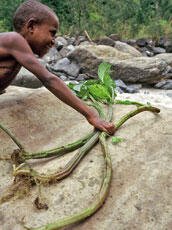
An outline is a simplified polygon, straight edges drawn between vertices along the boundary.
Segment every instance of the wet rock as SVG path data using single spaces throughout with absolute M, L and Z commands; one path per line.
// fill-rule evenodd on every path
M 150 50 L 146 50 L 145 52 L 148 57 L 153 57 L 154 55 L 154 53 L 149 51 Z
M 84 36 L 80 36 L 76 39 L 75 44 L 77 46 L 82 42 L 87 41 L 86 37 Z
M 115 89 L 116 94 L 117 93 L 121 93 L 120 94 L 124 93 L 124 92 L 121 88 L 117 86 Z
M 86 46 L 92 44 L 88 41 L 84 41 L 80 43 L 79 46 Z M 95 44 L 94 42 L 93 44 Z
M 133 57 L 130 54 L 121 52 L 119 51 L 115 48 L 107 46 L 99 45 L 98 46 L 94 45 L 90 45 L 88 46 L 80 46 L 78 47 L 67 56 L 71 61 L 75 61 L 74 62 L 79 64 L 81 68 L 82 73 L 87 74 L 91 76 L 97 76 L 97 69 L 100 63 L 104 61 L 109 62 L 115 62 L 119 60 L 120 59 L 125 59 Z
M 102 37 L 104 38 L 99 39 L 98 45 L 103 45 L 112 46 L 112 48 L 115 44 L 114 40 L 106 36 Z
M 32 73 L 23 67 L 22 67 L 20 71 L 16 77 L 11 84 L 12 85 L 28 88 L 38 88 L 42 86 L 42 82 Z
M 115 80 L 116 86 L 121 88 L 122 89 L 126 89 L 127 87 L 127 86 L 122 80 L 118 79 L 119 80 Z
M 167 90 L 172 89 L 172 81 L 170 78 L 169 80 L 165 80 L 158 83 L 154 86 L 156 88 L 163 89 Z
M 127 53 L 133 56 L 134 57 L 141 57 L 142 55 L 138 50 L 131 46 L 123 42 L 117 41 L 115 43 L 115 48 L 120 51 L 126 53 Z
M 57 44 L 55 45 L 57 50 L 60 51 L 64 46 L 64 44 L 59 41 L 55 43 Z
M 73 77 L 77 77 L 79 73 L 80 68 L 79 65 L 75 64 L 76 63 L 71 63 L 69 59 L 68 58 L 64 58 L 60 60 L 59 60 L 56 64 L 51 66 L 50 68 L 52 72 L 60 72 L 64 73 L 68 75 L 71 75 Z
M 136 44 L 140 47 L 143 47 L 147 45 L 148 43 L 148 42 L 147 38 L 140 38 L 136 40 Z
M 60 78 L 62 81 L 66 81 L 68 79 L 65 75 L 61 75 Z
M 68 43 L 68 45 L 74 45 L 76 40 L 75 37 L 66 37 L 66 39 Z
M 63 46 L 67 46 L 68 44 L 67 40 L 63 37 L 60 36 L 55 39 L 55 40 L 57 44 L 59 43 L 63 45 Z
M 128 45 L 134 46 L 136 44 L 136 40 L 134 39 L 127 39 L 126 42 Z
M 162 54 L 166 52 L 167 51 L 163 48 L 159 47 L 152 47 L 152 50 L 155 55 L 158 54 Z
M 69 79 L 72 80 L 76 80 L 76 77 L 73 76 L 69 76 Z
M 160 39 L 159 45 L 167 50 L 165 51 L 167 52 L 172 52 L 172 40 L 167 39 L 169 38 L 163 37 Z
M 123 81 L 118 79 L 118 80 L 115 81 L 117 87 L 121 89 L 122 90 L 121 92 L 118 88 L 117 91 L 119 90 L 120 93 L 124 92 L 127 93 L 134 93 L 138 92 L 138 87 L 131 86 L 127 86 Z
M 128 86 L 125 91 L 127 93 L 137 93 L 138 91 L 138 89 L 130 86 Z
M 61 59 L 62 57 L 59 53 L 55 46 L 53 46 L 48 52 L 47 54 L 42 57 L 42 61 L 43 60 L 48 63 L 53 63 Z
M 120 41 L 121 40 L 121 36 L 118 34 L 112 34 L 108 37 L 115 41 Z
M 67 54 L 75 49 L 76 48 L 72 45 L 71 45 L 64 47 L 61 49 L 59 53 L 60 53 L 60 54 L 63 58 L 67 56 Z
M 146 83 L 150 84 L 152 83 L 156 83 L 163 79 L 166 73 L 168 66 L 172 66 L 172 54 L 160 54 L 153 57 L 133 57 L 131 54 L 118 51 L 117 49 L 112 47 L 100 45 L 97 46 L 93 45 L 88 45 L 90 46 L 79 47 L 69 54 L 68 57 L 71 61 L 72 60 L 80 65 L 82 73 L 86 73 L 93 76 L 97 76 L 97 70 L 100 63 L 104 62 L 108 62 L 112 64 L 112 69 L 115 71 L 111 73 L 111 77 L 122 80 L 128 83 Z
M 142 84 L 131 84 L 128 86 L 135 88 L 137 90 L 141 89 L 142 88 Z
M 76 79 L 76 81 L 84 81 L 85 79 L 84 75 L 79 75 Z

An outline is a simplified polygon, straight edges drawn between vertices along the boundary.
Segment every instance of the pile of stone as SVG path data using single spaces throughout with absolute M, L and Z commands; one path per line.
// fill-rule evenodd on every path
M 172 89 L 172 41 L 165 38 L 160 39 L 159 43 L 153 41 L 153 40 L 142 38 L 135 40 L 134 39 L 122 40 L 117 34 L 113 34 L 108 37 L 106 36 L 93 42 L 88 40 L 86 36 L 79 36 L 78 38 L 70 37 L 62 37 L 60 36 L 56 38 L 56 44 L 40 61 L 48 70 L 67 83 L 71 80 L 77 84 L 81 81 L 90 79 L 97 78 L 97 70 L 100 63 L 105 62 L 112 64 L 113 71 L 111 77 L 115 79 L 117 86 L 117 91 L 121 93 L 124 92 L 133 93 L 138 91 L 142 86 L 146 86 L 165 89 Z M 13 85 L 18 85 L 26 87 L 36 88 L 42 85 L 40 81 L 32 74 L 23 68 L 22 69 L 13 83 Z

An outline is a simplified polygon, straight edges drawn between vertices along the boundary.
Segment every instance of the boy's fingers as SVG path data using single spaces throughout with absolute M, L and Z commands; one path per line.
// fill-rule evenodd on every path
M 112 135 L 115 131 L 115 127 L 112 123 L 108 123 L 106 127 L 106 129 L 108 132 L 108 134 Z
M 112 135 L 115 131 L 115 129 L 107 127 L 107 128 L 102 127 L 101 129 L 102 131 L 108 133 L 106 134 Z

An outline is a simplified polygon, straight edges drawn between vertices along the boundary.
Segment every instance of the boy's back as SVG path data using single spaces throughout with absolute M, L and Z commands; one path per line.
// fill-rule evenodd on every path
M 21 66 L 20 65 L 15 59 L 8 51 L 8 44 L 13 36 L 13 34 L 16 32 L 11 32 L 7 33 L 1 33 L 0 36 L 0 92 L 4 90 L 11 82 L 15 77 L 19 71 Z

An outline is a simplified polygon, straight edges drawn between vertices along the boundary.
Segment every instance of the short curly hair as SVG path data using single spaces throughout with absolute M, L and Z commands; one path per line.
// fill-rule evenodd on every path
M 54 15 L 56 16 L 55 12 L 47 6 L 35 0 L 27 0 L 24 2 L 19 6 L 14 14 L 13 19 L 13 26 L 15 30 L 19 32 L 30 18 L 34 18 L 38 24 L 43 22 L 44 20 L 48 19 L 50 15 Z

